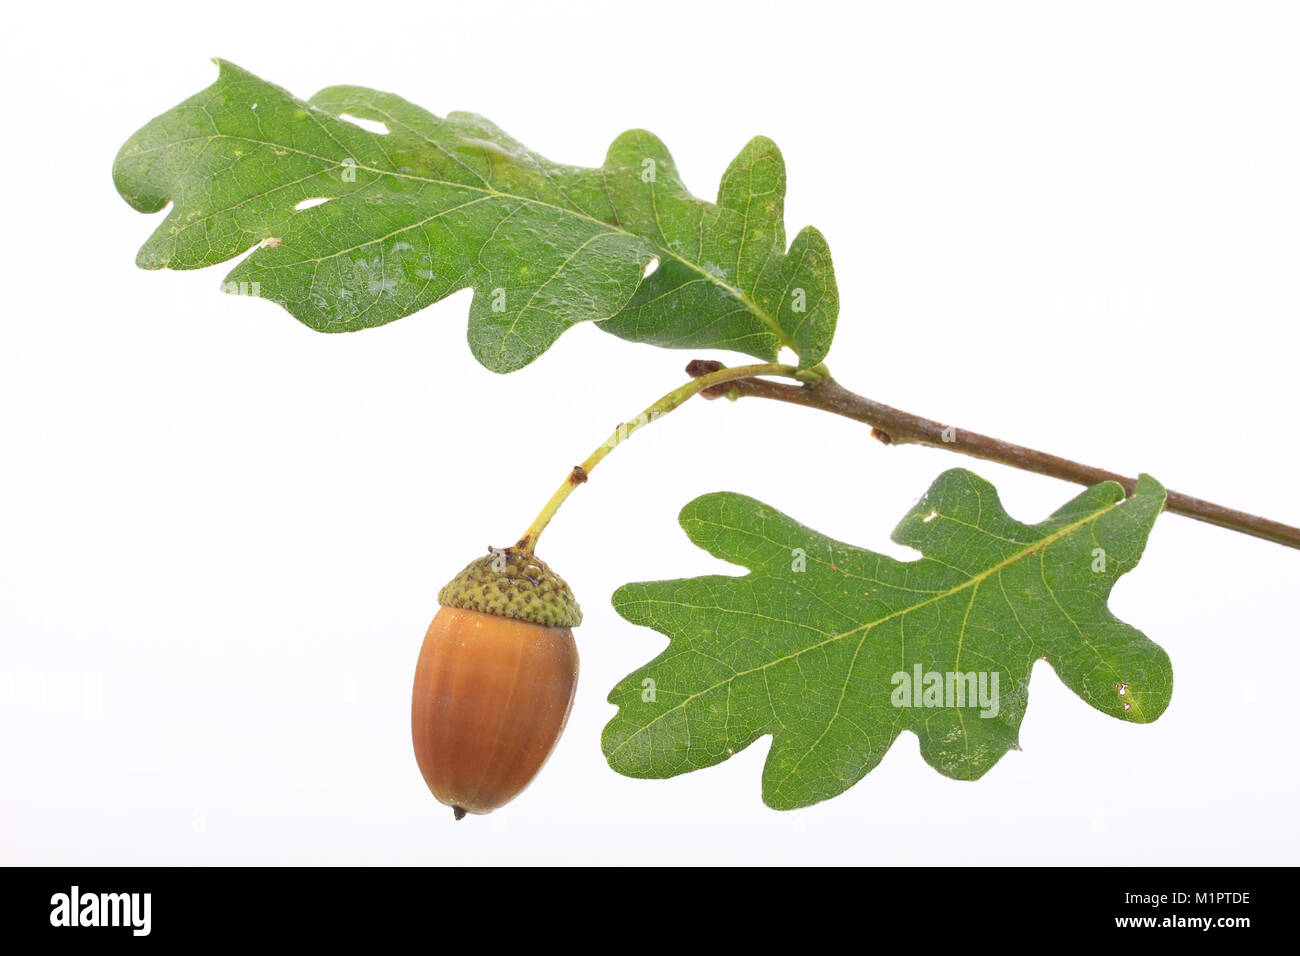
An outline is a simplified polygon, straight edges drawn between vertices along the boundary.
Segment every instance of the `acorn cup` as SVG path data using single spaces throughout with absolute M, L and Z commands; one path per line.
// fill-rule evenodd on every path
M 412 700 L 412 736 L 417 764 L 435 798 L 452 808 L 457 821 L 468 813 L 486 814 L 508 803 L 530 783 L 550 756 L 566 724 L 576 690 L 579 660 L 571 629 L 582 621 L 581 611 L 568 585 L 535 555 L 517 548 L 495 549 L 472 562 L 438 593 L 440 608 L 427 631 L 417 663 Z

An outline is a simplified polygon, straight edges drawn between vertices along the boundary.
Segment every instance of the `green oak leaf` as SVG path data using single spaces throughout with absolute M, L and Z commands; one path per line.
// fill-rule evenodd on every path
M 576 322 L 594 320 L 616 335 L 669 347 L 732 349 L 773 361 L 782 346 L 796 350 L 804 367 L 820 363 L 830 345 L 839 304 L 826 240 L 809 227 L 786 252 L 782 218 L 785 176 L 781 155 L 770 141 L 757 137 L 727 171 L 716 205 L 689 196 L 663 143 L 642 130 L 618 136 L 601 168 L 564 167 L 533 153 L 482 117 L 460 111 L 441 118 L 392 94 L 351 86 L 329 87 L 306 102 L 230 63 L 220 61 L 216 83 L 148 123 L 123 145 L 114 163 L 115 186 L 131 206 L 148 213 L 173 208 L 136 257 L 141 268 L 192 269 L 220 263 L 257 247 L 227 275 L 224 290 L 274 300 L 309 327 L 326 332 L 355 331 L 399 319 L 466 287 L 474 288 L 467 339 L 476 358 L 493 371 L 509 372 L 530 363 Z M 346 118 L 382 123 L 387 132 L 375 132 Z
M 649 133 L 633 132 L 620 137 L 611 151 L 627 163 L 640 163 L 645 189 L 620 213 L 623 226 L 651 239 L 659 259 L 659 268 L 642 283 L 628 306 L 600 327 L 623 338 L 674 348 L 726 348 L 774 361 L 781 346 L 793 348 L 804 367 L 820 364 L 829 350 L 838 314 L 838 295 L 829 248 L 823 236 L 813 226 L 801 230 L 787 252 L 783 219 L 786 178 L 783 158 L 773 141 L 755 136 L 726 170 L 715 205 L 694 198 L 682 183 L 667 149 Z
M 663 778 L 717 764 L 767 734 L 773 737 L 762 780 L 763 800 L 775 809 L 795 809 L 838 795 L 875 767 L 902 731 L 916 733 L 924 760 L 946 776 L 973 781 L 1017 745 L 1033 663 L 1045 658 L 1065 684 L 1094 708 L 1125 721 L 1150 722 L 1164 712 L 1172 693 L 1171 661 L 1158 645 L 1111 614 L 1106 601 L 1116 580 L 1137 564 L 1166 496 L 1161 484 L 1144 475 L 1129 498 L 1117 482 L 1091 486 L 1038 525 L 1024 525 L 1006 514 L 991 483 L 964 469 L 942 473 L 896 528 L 891 539 L 921 551 L 917 561 L 901 561 L 827 538 L 757 500 L 733 493 L 706 494 L 684 507 L 679 521 L 693 542 L 716 557 L 750 569 L 746 576 L 712 576 L 625 585 L 613 595 L 614 608 L 628 621 L 653 628 L 671 638 L 666 651 L 616 685 L 608 699 L 620 709 L 603 731 L 603 749 L 612 768 L 629 776 Z

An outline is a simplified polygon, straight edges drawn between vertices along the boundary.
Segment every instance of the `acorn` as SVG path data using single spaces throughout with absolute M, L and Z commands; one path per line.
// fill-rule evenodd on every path
M 566 582 L 532 553 L 518 548 L 493 549 L 470 564 L 438 592 L 440 607 L 426 633 L 417 664 L 412 699 L 412 735 L 416 760 L 426 783 L 438 801 L 453 808 L 457 821 L 468 813 L 486 814 L 512 800 L 533 780 L 551 754 L 567 722 L 576 690 L 579 660 L 571 629 L 582 621 L 581 611 Z

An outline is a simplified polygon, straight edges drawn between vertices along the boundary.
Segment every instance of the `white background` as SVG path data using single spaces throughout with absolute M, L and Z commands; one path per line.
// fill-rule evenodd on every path
M 910 410 L 1125 472 L 1149 471 L 1174 488 L 1298 524 L 1296 432 L 1300 222 L 1300 23 L 1284 4 L 818 4 L 181 4 L 20 5 L 6 12 L 3 46 L 6 291 L 0 340 L 0 863 L 452 863 L 457 862 L 1298 863 L 1296 716 L 1300 553 L 1170 515 L 1159 520 L 1142 565 L 1116 587 L 1111 607 L 1169 650 L 1176 674 L 1173 704 L 1155 725 L 1129 726 L 1094 712 L 1037 664 L 1022 743 L 977 784 L 949 781 L 924 764 L 909 734 L 848 794 L 801 812 L 774 813 L 758 797 L 766 739 L 717 768 L 666 781 L 631 781 L 608 770 L 598 746 L 609 687 L 660 650 L 664 639 L 615 616 L 607 597 L 619 583 L 726 569 L 687 542 L 674 516 L 695 495 L 725 488 L 756 496 L 833 536 L 905 558 L 887 534 L 941 469 L 969 462 L 942 451 L 883 447 L 853 422 L 760 401 L 692 404 L 618 450 L 560 513 L 541 549 L 583 600 L 582 678 L 568 731 L 542 776 L 505 810 L 459 823 L 427 793 L 410 753 L 409 700 L 414 661 L 440 585 L 486 546 L 513 541 L 567 471 L 614 423 L 680 382 L 687 354 L 631 345 L 584 325 L 526 370 L 501 378 L 476 365 L 464 343 L 468 292 L 395 324 L 353 335 L 319 336 L 270 303 L 217 293 L 226 269 L 146 274 L 133 254 L 160 220 L 133 213 L 112 189 L 111 159 L 133 130 L 214 80 L 219 55 L 303 96 L 336 82 L 393 90 L 438 113 L 470 108 L 557 161 L 596 166 L 620 130 L 645 126 L 666 141 L 693 191 L 710 198 L 729 159 L 757 132 L 777 140 L 789 165 L 788 233 L 814 222 L 835 253 L 843 310 L 829 365 L 847 386 Z M 1036 522 L 1077 491 L 1053 480 L 977 462 L 1015 517 Z M 75 694 L 43 700 L 31 690 L 71 683 Z

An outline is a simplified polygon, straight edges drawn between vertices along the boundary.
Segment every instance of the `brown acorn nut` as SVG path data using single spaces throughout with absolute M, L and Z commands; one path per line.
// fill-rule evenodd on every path
M 495 550 L 471 563 L 439 592 L 440 607 L 426 634 L 416 668 L 412 701 L 412 736 L 417 763 L 430 790 L 439 801 L 453 808 L 457 820 L 467 813 L 486 814 L 512 800 L 533 780 L 552 752 L 566 724 L 576 689 L 579 661 L 571 629 L 582 621 L 580 610 L 567 584 L 531 553 L 512 548 Z

